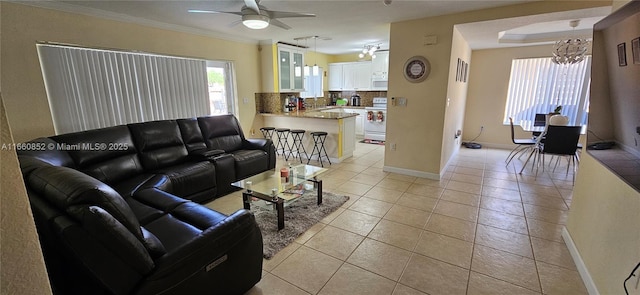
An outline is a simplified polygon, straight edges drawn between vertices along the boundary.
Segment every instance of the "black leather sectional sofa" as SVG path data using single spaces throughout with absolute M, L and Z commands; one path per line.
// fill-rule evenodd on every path
M 231 182 L 275 167 L 275 150 L 271 140 L 245 138 L 236 117 L 230 115 L 156 121 L 118 126 L 36 139 L 22 146 L 18 154 L 53 289 L 56 294 L 242 294 L 260 280 L 262 265 L 262 236 L 251 212 L 242 209 L 228 216 L 197 204 L 232 191 Z

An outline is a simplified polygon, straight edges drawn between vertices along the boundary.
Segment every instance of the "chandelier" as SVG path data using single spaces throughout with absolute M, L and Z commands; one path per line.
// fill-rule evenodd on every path
M 359 58 L 364 58 L 367 53 L 372 59 L 376 57 L 375 52 L 380 49 L 380 45 L 382 44 L 379 44 L 375 45 L 365 45 L 362 51 L 359 55 Z
M 554 44 L 552 52 L 553 55 L 551 59 L 555 64 L 564 65 L 573 64 L 578 63 L 584 60 L 584 54 L 586 53 L 589 42 L 587 39 L 579 38 L 569 38 L 562 40 L 558 41 Z M 575 30 L 579 23 L 579 20 L 573 20 L 568 24 Z

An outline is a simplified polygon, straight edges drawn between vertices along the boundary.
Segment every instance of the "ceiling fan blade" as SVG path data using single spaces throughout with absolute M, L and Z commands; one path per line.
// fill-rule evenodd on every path
M 222 13 L 227 14 L 231 14 L 238 15 L 242 16 L 243 15 L 239 12 L 233 12 L 221 11 L 203 10 L 193 9 L 189 9 L 188 12 L 193 13 L 200 13 L 217 14 Z
M 265 10 L 270 17 L 271 18 L 282 18 L 303 17 L 313 17 L 317 16 L 315 14 L 307 13 L 288 12 L 282 11 L 270 11 L 265 9 Z
M 260 14 L 260 10 L 258 5 L 256 1 L 257 0 L 244 0 L 245 6 L 253 11 L 257 14 Z
M 276 19 L 271 19 L 270 22 L 270 24 L 281 28 L 287 30 L 291 29 L 291 27 L 280 21 Z
M 241 19 L 239 20 L 232 22 L 226 26 L 230 28 L 238 25 L 242 23 L 242 20 Z

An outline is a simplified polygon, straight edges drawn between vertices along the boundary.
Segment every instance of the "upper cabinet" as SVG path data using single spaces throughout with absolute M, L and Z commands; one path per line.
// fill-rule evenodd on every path
M 371 90 L 371 83 L 372 63 L 367 61 L 365 62 L 357 62 L 337 63 L 329 64 L 329 90 L 332 91 L 367 90 Z
M 304 51 L 291 47 L 280 45 L 277 46 L 278 53 L 279 92 L 297 92 L 304 91 L 304 74 L 303 70 L 304 62 Z
M 331 63 L 333 64 L 329 64 L 329 68 L 328 72 L 329 78 L 328 83 L 328 87 L 330 91 L 338 91 L 342 90 L 343 84 L 343 64 L 341 63 Z
M 372 78 L 375 80 L 388 80 L 389 57 L 389 51 L 379 51 L 375 53 L 376 58 L 372 60 Z
M 389 57 L 389 51 L 380 51 L 375 53 L 376 54 L 376 58 L 372 60 L 372 69 L 371 86 L 372 90 L 381 90 L 386 91 L 388 87 L 388 79 Z

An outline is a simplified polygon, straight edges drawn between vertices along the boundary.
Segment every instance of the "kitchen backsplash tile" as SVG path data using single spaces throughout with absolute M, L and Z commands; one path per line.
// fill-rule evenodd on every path
M 276 114 L 283 113 L 284 100 L 291 95 L 299 96 L 299 93 L 255 93 L 256 109 L 257 113 L 274 113 Z M 317 98 L 316 107 L 319 108 L 324 106 L 331 105 L 331 94 L 335 94 L 340 98 L 344 98 L 348 100 L 350 105 L 350 97 L 357 93 L 361 98 L 361 106 L 365 107 L 373 105 L 373 97 L 387 97 L 387 91 L 341 91 L 324 91 L 324 97 Z M 313 105 L 313 99 L 309 97 L 306 101 L 309 106 Z

